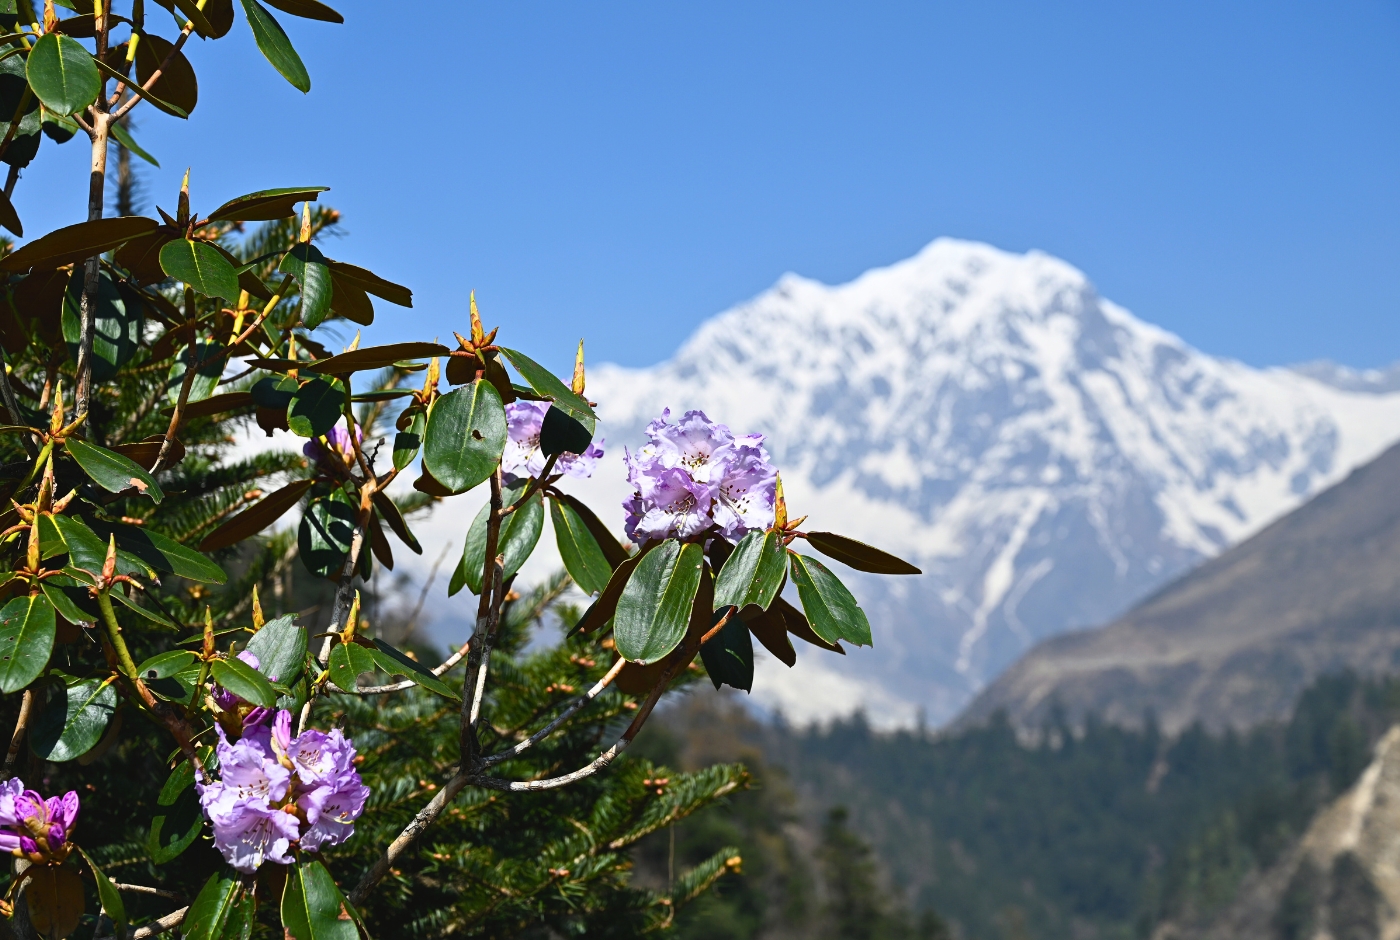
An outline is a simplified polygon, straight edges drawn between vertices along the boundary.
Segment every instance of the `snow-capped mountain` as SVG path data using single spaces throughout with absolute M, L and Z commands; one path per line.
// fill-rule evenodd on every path
M 1012 254 L 981 244 L 940 238 L 914 257 L 834 287 L 789 274 L 767 292 L 705 323 L 671 360 L 648 369 L 590 368 L 588 395 L 598 401 L 609 457 L 582 493 L 612 523 L 623 494 L 621 445 L 637 446 L 645 424 L 664 409 L 700 408 L 738 433 L 764 432 L 796 515 L 811 513 L 810 527 L 846 533 L 905 556 L 926 571 L 918 578 L 851 577 L 874 628 L 875 646 L 840 657 L 805 646 L 793 671 L 769 659 L 760 669 L 754 696 L 802 720 L 864 707 L 881 724 L 909 722 L 919 710 L 934 724 L 949 720 L 974 693 L 1040 638 L 1101 622 L 1188 568 L 1252 533 L 1400 438 L 1400 396 L 1280 368 L 1261 370 L 1209 356 L 1099 296 L 1083 272 L 1043 253 Z

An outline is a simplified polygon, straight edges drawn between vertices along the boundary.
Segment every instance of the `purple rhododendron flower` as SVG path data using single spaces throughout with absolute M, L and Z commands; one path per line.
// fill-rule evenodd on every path
M 313 438 L 303 445 L 303 454 L 316 464 L 329 470 L 331 463 L 337 461 L 347 467 L 353 465 L 355 459 L 353 446 L 349 433 L 338 423 L 325 434 L 326 441 L 331 446 L 329 451 Z M 355 429 L 355 443 L 363 442 L 363 435 L 358 425 Z
M 215 845 L 234 869 L 252 873 L 266 860 L 281 864 L 291 863 L 290 848 L 295 843 L 308 850 L 341 843 L 353 835 L 353 824 L 362 812 L 369 793 L 354 766 L 356 750 L 338 729 L 327 732 L 310 729 L 295 737 L 291 734 L 291 712 L 256 710 L 245 719 L 243 737 L 231 744 L 221 726 L 216 751 L 220 767 L 220 780 L 197 783 L 201 804 L 214 830 Z
M 635 454 L 627 453 L 628 480 L 636 491 L 624 504 L 627 535 L 636 542 L 676 537 L 688 540 L 715 526 L 727 541 L 738 542 L 748 531 L 767 528 L 773 523 L 776 491 L 776 471 L 769 462 L 762 435 L 754 434 L 736 439 L 725 425 L 711 422 L 702 411 L 687 411 L 676 424 L 669 423 L 669 408 L 646 428 L 648 442 Z
M 45 799 L 37 792 L 25 789 L 21 779 L 12 778 L 0 785 L 0 851 L 28 857 L 33 862 L 61 862 L 68 854 L 67 843 L 79 816 L 80 800 L 76 791 L 70 791 L 62 796 Z
M 508 438 L 501 462 L 502 471 L 508 483 L 536 476 L 543 471 L 546 460 L 540 448 L 540 438 L 544 417 L 550 406 L 549 402 L 526 401 L 522 399 L 505 406 L 508 425 Z M 581 479 L 591 476 L 598 459 L 603 457 L 605 440 L 601 438 L 590 443 L 583 454 L 561 453 L 555 462 L 554 471 Z

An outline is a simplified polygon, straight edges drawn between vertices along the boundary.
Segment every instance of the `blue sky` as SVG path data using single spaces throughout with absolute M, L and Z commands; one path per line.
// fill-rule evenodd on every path
M 1106 295 L 1205 350 L 1263 366 L 1324 357 L 1363 367 L 1400 358 L 1400 4 L 1362 0 L 1327 3 L 1081 2 L 526 3 L 438 2 L 399 5 L 339 0 L 344 27 L 280 17 L 314 78 L 310 95 L 296 93 L 259 57 L 245 23 L 219 43 L 192 42 L 202 98 L 188 125 L 141 107 L 137 138 L 163 162 L 144 176 L 154 201 L 172 210 L 180 172 L 193 165 L 194 207 L 209 209 L 231 195 L 279 185 L 329 184 L 325 201 L 343 210 L 349 235 L 327 251 L 414 287 L 418 303 L 407 313 L 383 304 L 372 342 L 461 330 L 471 287 L 504 339 L 563 369 L 578 335 L 588 336 L 590 357 L 641 366 L 666 358 L 702 319 L 762 290 L 788 270 L 833 283 L 909 255 L 940 234 L 980 239 L 1011 250 L 1043 249 L 1082 267 Z M 21 182 L 14 201 L 33 234 L 83 217 L 86 149 L 77 141 L 44 153 Z

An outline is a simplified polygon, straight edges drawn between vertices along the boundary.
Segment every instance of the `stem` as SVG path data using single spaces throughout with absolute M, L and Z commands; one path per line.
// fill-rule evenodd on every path
M 0 351 L 0 393 L 12 424 L 17 425 L 25 424 L 11 383 L 4 359 L 3 351 Z M 26 452 L 31 458 L 37 456 L 38 450 L 35 435 L 25 433 L 20 435 L 22 444 Z
M 345 616 L 352 602 L 354 577 L 364 542 L 372 506 L 367 490 L 362 499 L 362 505 L 335 597 L 328 633 L 316 658 L 321 669 L 325 669 L 333 644 L 334 636 L 330 635 L 339 631 L 341 619 Z M 299 715 L 298 735 L 305 729 L 316 694 L 314 686 Z
M 388 872 L 393 862 L 415 843 L 421 834 L 433 823 L 450 801 L 456 797 L 471 779 L 469 775 L 459 770 L 384 851 L 348 897 L 351 904 L 358 907 L 371 891 Z
M 6 758 L 4 766 L 4 772 L 7 778 L 13 775 L 13 769 L 18 757 L 31 713 L 33 701 L 33 688 L 25 690 L 22 700 L 20 711 Z
M 479 746 L 476 735 L 482 691 L 486 679 L 491 644 L 503 597 L 499 576 L 502 570 L 497 557 L 503 500 L 501 471 L 499 465 L 490 478 L 491 493 L 483 569 L 483 588 L 478 607 L 476 628 L 469 642 L 476 645 L 476 663 L 469 661 L 467 681 L 463 693 L 459 746 L 462 769 L 470 767 L 478 760 Z
M 76 384 L 75 415 L 86 415 L 89 410 L 91 391 L 91 362 L 93 354 L 93 323 L 98 297 L 100 256 L 96 255 L 86 260 L 84 271 L 85 277 L 80 307 L 80 332 L 76 371 Z M 88 206 L 88 221 L 100 219 L 103 213 L 109 128 L 112 117 L 105 112 L 105 100 L 100 96 L 93 106 L 91 141 L 91 167 Z M 100 440 L 99 430 L 93 421 L 88 420 L 89 431 L 95 439 Z
M 600 694 L 619 674 L 627 661 L 620 657 L 604 676 L 586 693 L 577 698 L 558 716 L 546 726 L 525 740 L 506 750 L 484 758 L 482 762 L 486 767 L 518 756 L 554 731 L 557 727 Z

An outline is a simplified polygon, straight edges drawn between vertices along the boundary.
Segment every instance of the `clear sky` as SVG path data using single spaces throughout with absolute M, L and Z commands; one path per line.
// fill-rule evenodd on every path
M 765 289 L 787 270 L 833 283 L 909 255 L 940 234 L 982 240 L 1010 250 L 1044 249 L 1084 269 L 1105 295 L 1207 351 L 1266 366 L 1322 357 L 1364 367 L 1400 358 L 1400 3 L 1375 0 L 1212 2 L 528 2 L 438 1 L 408 5 L 332 0 L 348 19 L 342 27 L 278 15 L 309 65 L 314 88 L 303 97 L 261 60 L 243 20 L 219 43 L 191 42 L 202 98 L 188 125 L 142 107 L 136 137 L 163 162 L 144 176 L 153 201 L 173 210 L 180 172 L 192 165 L 195 209 L 210 209 L 231 195 L 279 185 L 329 184 L 324 201 L 343 210 L 349 235 L 327 251 L 412 286 L 414 311 L 383 306 L 371 342 L 463 330 L 470 287 L 506 340 L 563 369 L 579 334 L 589 338 L 590 357 L 641 366 L 666 358 L 702 319 Z M 82 218 L 87 153 L 79 140 L 41 157 L 20 184 L 15 203 L 33 234 Z

